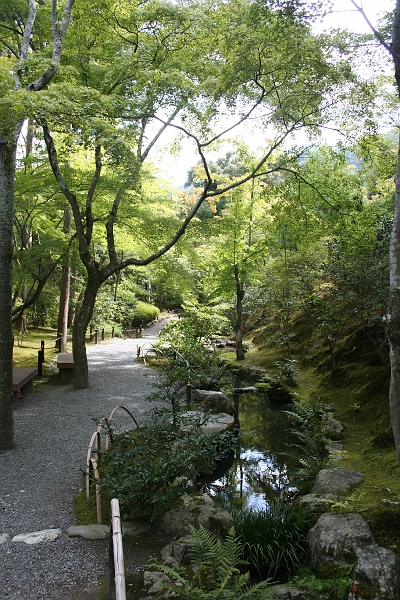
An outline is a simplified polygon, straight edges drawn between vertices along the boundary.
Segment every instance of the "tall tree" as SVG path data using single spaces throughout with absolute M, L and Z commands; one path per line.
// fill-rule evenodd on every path
M 135 6 L 121 3 L 113 7 L 105 0 L 100 7 L 82 3 L 82 12 L 74 17 L 74 34 L 64 71 L 70 85 L 58 88 L 64 95 L 64 109 L 43 118 L 45 107 L 35 117 L 41 123 L 52 169 L 61 190 L 71 206 L 81 258 L 87 272 L 87 284 L 83 300 L 75 319 L 73 345 L 75 365 L 74 387 L 85 387 L 89 385 L 85 343 L 85 335 L 99 287 L 109 277 L 129 265 L 144 266 L 156 260 L 172 248 L 184 233 L 204 201 L 224 194 L 262 174 L 279 170 L 286 158 L 272 164 L 267 163 L 273 153 L 297 130 L 307 128 L 313 130 L 323 122 L 322 113 L 338 100 L 341 84 L 349 85 L 349 71 L 333 64 L 325 51 L 325 42 L 312 35 L 303 13 L 298 16 L 291 10 L 282 10 L 241 0 L 217 3 L 212 8 L 197 3 L 182 5 L 153 1 Z M 174 231 L 161 231 L 154 243 L 134 248 L 120 260 L 115 236 L 118 228 L 124 228 L 140 202 L 142 169 L 156 143 L 166 130 L 172 127 L 192 141 L 197 149 L 204 173 L 204 182 L 193 206 Z M 228 133 L 251 117 L 276 130 L 275 136 L 249 173 L 215 190 L 207 156 Z M 67 148 L 75 148 L 81 143 L 92 164 L 91 176 L 87 172 L 85 200 L 69 165 L 74 161 Z M 226 129 L 216 130 L 218 112 L 229 110 L 233 124 Z M 105 250 L 101 259 L 93 251 L 95 239 L 103 239 Z M 115 195 L 110 202 L 113 172 Z M 108 182 L 108 201 L 103 200 Z M 59 91 L 52 85 L 53 95 Z M 240 22 L 241 34 L 236 34 Z
M 37 31 L 40 27 L 37 21 L 37 3 L 33 0 L 26 2 L 1 2 L 0 27 L 2 34 L 0 43 L 1 73 L 2 87 L 1 91 L 0 122 L 0 319 L 2 324 L 0 332 L 0 450 L 12 447 L 14 443 L 12 394 L 12 358 L 13 338 L 11 320 L 14 200 L 14 184 L 17 156 L 17 146 L 23 123 L 29 115 L 29 105 L 34 102 L 33 97 L 44 89 L 55 76 L 61 59 L 63 42 L 70 22 L 74 0 L 66 0 L 60 8 L 57 1 L 45 2 L 40 8 L 41 15 L 52 24 L 46 40 L 37 41 Z M 8 77 L 11 70 L 12 78 Z

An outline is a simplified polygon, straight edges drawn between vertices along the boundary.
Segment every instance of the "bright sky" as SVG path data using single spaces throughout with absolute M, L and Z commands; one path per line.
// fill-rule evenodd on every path
M 371 33 L 371 30 L 362 16 L 354 7 L 351 0 L 333 0 L 333 6 L 332 13 L 325 18 L 323 22 L 317 25 L 317 30 L 322 31 L 325 29 L 340 27 L 355 31 L 357 33 Z M 183 151 L 179 157 L 173 157 L 169 155 L 168 150 L 163 150 L 159 151 L 155 163 L 160 165 L 167 179 L 180 187 L 185 183 L 188 170 L 197 162 L 198 158 L 191 148 L 189 144 L 184 144 Z M 357 0 L 357 3 L 361 5 L 366 15 L 372 24 L 376 25 L 379 18 L 384 13 L 395 9 L 396 0 Z
M 333 12 L 330 16 L 326 18 L 324 24 L 329 27 L 340 27 L 349 29 L 359 33 L 370 33 L 371 31 L 361 14 L 356 10 L 350 0 L 333 0 Z M 376 24 L 377 18 L 386 12 L 393 10 L 396 4 L 395 0 L 358 0 L 357 2 L 363 9 L 366 15 L 372 24 Z

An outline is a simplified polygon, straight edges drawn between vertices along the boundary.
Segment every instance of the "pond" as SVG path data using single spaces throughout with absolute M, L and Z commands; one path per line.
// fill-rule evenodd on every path
M 230 460 L 221 466 L 224 474 L 202 488 L 228 510 L 231 506 L 262 508 L 277 499 L 292 497 L 297 489 L 290 483 L 290 471 L 294 461 L 287 453 L 294 450 L 292 446 L 295 442 L 289 428 L 288 417 L 285 411 L 290 409 L 290 405 L 278 408 L 271 408 L 267 394 L 263 393 L 241 395 L 239 407 L 240 434 L 237 447 Z

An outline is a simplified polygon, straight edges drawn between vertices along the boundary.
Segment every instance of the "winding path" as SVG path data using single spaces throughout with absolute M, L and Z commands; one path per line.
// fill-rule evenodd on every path
M 0 455 L 0 533 L 9 536 L 52 528 L 66 529 L 75 523 L 74 510 L 74 498 L 81 487 L 87 447 L 95 426 L 93 419 L 107 416 L 116 405 L 123 405 L 130 410 L 140 424 L 151 405 L 144 399 L 151 392 L 156 374 L 136 360 L 137 345 L 155 341 L 157 334 L 165 323 L 161 322 L 144 330 L 144 335 L 141 339 L 115 340 L 87 348 L 91 387 L 83 390 L 74 390 L 71 384 L 56 384 L 52 381 L 36 387 L 34 393 L 16 402 L 14 414 L 16 448 Z M 31 545 L 9 541 L 0 544 L 0 600 L 61 599 L 65 600 L 97 598 L 96 585 L 98 578 L 107 572 L 107 545 L 103 542 L 90 542 L 64 535 L 56 541 Z M 117 421 L 122 424 L 124 418 L 122 411 L 118 413 Z

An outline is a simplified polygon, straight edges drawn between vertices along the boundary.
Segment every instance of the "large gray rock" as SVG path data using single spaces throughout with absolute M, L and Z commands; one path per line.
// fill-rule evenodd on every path
M 322 496 L 314 494 L 309 494 L 304 496 L 300 497 L 299 502 L 300 506 L 304 509 L 307 514 L 308 520 L 311 526 L 316 522 L 321 515 L 325 513 L 330 512 L 332 504 L 336 500 L 335 496 L 331 495 L 326 496 Z
M 206 397 L 203 404 L 203 409 L 205 412 L 218 413 L 224 413 L 230 415 L 234 415 L 234 408 L 232 403 L 228 397 L 223 394 L 213 395 L 216 393 L 212 393 Z
M 341 424 L 342 423 L 329 414 L 326 423 L 326 436 L 333 440 L 339 440 L 344 438 L 345 432 L 344 426 Z
M 338 468 L 332 469 L 324 469 L 319 472 L 316 478 L 312 491 L 313 494 L 325 496 L 332 494 L 337 497 L 341 494 L 348 492 L 352 487 L 362 482 L 363 480 L 363 475 L 355 470 L 351 470 Z
M 214 391 L 198 389 L 192 389 L 191 394 L 192 400 L 195 402 L 203 403 L 207 397 L 211 396 L 212 397 L 217 399 L 222 396 L 227 397 L 220 391 Z
M 180 565 L 184 564 L 188 564 L 190 562 L 188 552 L 191 546 L 187 538 L 181 538 L 177 540 L 170 543 L 163 547 L 161 551 L 161 555 L 163 562 L 172 567 L 177 569 Z
M 168 535 L 179 537 L 184 537 L 190 532 L 189 525 L 197 528 L 201 525 L 208 530 L 213 532 L 221 539 L 225 539 L 230 528 L 234 525 L 234 521 L 231 515 L 225 511 L 216 507 L 212 499 L 206 495 L 200 494 L 193 496 L 186 495 L 182 496 L 180 506 L 167 512 L 162 518 L 160 526 L 162 530 Z
M 225 413 L 219 413 L 217 414 L 213 414 L 208 416 L 206 421 L 200 426 L 201 433 L 221 433 L 227 430 L 234 425 L 234 417 Z M 201 411 L 187 411 L 181 415 L 183 419 L 180 426 L 183 431 L 187 431 L 196 423 L 204 421 L 205 414 Z
M 385 549 L 375 544 L 365 548 L 359 557 L 355 569 L 352 587 L 348 600 L 398 600 L 400 589 L 400 579 L 399 561 L 395 553 L 390 550 Z
M 374 539 L 368 525 L 358 513 L 340 514 L 328 513 L 320 516 L 317 522 L 309 532 L 308 537 L 311 565 L 314 570 L 319 571 L 322 566 L 329 565 L 344 566 L 355 562 L 365 548 L 374 543 Z

